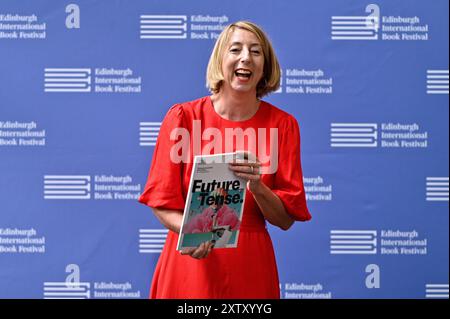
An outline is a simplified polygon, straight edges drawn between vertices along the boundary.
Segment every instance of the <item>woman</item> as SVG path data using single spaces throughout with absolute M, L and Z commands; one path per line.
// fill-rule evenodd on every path
M 280 298 L 277 268 L 272 243 L 266 228 L 266 221 L 285 230 L 289 229 L 294 221 L 308 221 L 311 217 L 306 204 L 300 160 L 300 139 L 298 123 L 292 116 L 259 98 L 278 89 L 280 81 L 280 68 L 273 49 L 267 37 L 258 26 L 249 22 L 241 21 L 227 26 L 220 35 L 213 50 L 207 69 L 207 85 L 213 95 L 193 101 L 174 105 L 168 112 L 161 126 L 146 187 L 139 200 L 143 204 L 150 206 L 161 223 L 170 230 L 163 250 L 155 270 L 150 294 L 150 298 Z M 277 138 L 271 162 L 280 163 L 274 170 L 262 175 L 261 161 L 250 161 L 230 164 L 230 168 L 238 176 L 247 180 L 247 192 L 237 248 L 212 249 L 211 244 L 202 244 L 198 247 L 177 252 L 176 248 L 192 167 L 192 157 L 195 153 L 191 142 L 186 162 L 174 162 L 171 152 L 179 140 L 173 139 L 175 130 L 181 127 L 193 133 L 195 123 L 200 123 L 201 131 L 212 128 L 218 129 L 226 137 L 226 129 L 254 129 L 260 138 L 262 130 L 275 129 Z M 224 149 L 238 151 L 243 144 L 223 140 L 215 141 Z M 201 139 L 201 148 L 203 152 L 210 146 L 211 141 Z M 274 141 L 261 141 L 270 146 Z M 266 139 L 271 138 L 273 134 L 264 134 Z

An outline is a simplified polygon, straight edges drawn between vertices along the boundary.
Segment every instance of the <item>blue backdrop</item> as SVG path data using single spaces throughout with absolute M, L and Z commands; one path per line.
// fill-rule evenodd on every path
M 271 38 L 283 70 L 281 89 L 265 99 L 295 116 L 301 127 L 304 181 L 313 221 L 295 224 L 288 232 L 270 228 L 276 252 L 283 298 L 448 298 L 449 252 L 449 143 L 448 0 L 408 0 L 396 1 L 326 0 L 276 1 L 264 0 L 194 1 L 174 0 L 106 1 L 22 1 L 0 0 L 0 298 L 147 298 L 153 271 L 167 233 L 149 209 L 136 201 L 145 183 L 160 123 L 171 105 L 209 94 L 205 87 L 206 66 L 215 40 L 223 27 L 236 20 L 250 20 L 262 26 Z

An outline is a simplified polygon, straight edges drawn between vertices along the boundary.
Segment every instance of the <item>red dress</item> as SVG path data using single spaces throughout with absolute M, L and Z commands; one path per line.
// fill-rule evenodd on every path
M 262 101 L 258 110 L 253 117 L 245 121 L 232 121 L 224 119 L 216 113 L 210 97 L 204 97 L 194 101 L 174 105 L 168 112 L 162 124 L 155 149 L 147 183 L 139 201 L 147 206 L 183 211 L 188 190 L 192 166 L 193 140 L 190 147 L 190 162 L 177 164 L 170 160 L 170 149 L 177 141 L 170 141 L 170 133 L 174 128 L 182 127 L 193 133 L 193 120 L 201 120 L 201 133 L 207 128 L 218 128 L 224 136 L 225 128 L 255 128 L 278 128 L 278 143 L 279 163 L 277 173 L 261 175 L 262 180 L 282 201 L 286 210 L 295 220 L 306 221 L 311 218 L 306 203 L 300 160 L 300 139 L 298 123 L 294 117 L 266 102 Z M 157 264 L 151 285 L 150 298 L 219 298 L 224 299 L 247 298 L 280 298 L 278 274 L 272 243 L 266 228 L 265 219 L 249 190 L 244 205 L 243 218 L 240 231 L 237 248 L 213 249 L 208 257 L 200 260 L 179 253 L 176 249 L 178 234 L 169 231 L 166 242 Z M 211 136 L 209 140 L 202 140 L 202 147 L 211 142 Z

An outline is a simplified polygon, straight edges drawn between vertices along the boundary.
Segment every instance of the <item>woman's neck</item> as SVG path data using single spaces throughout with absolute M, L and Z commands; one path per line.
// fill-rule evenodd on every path
M 211 98 L 215 110 L 217 114 L 224 118 L 228 120 L 237 121 L 243 121 L 247 120 L 251 118 L 255 115 L 259 108 L 260 100 L 256 98 L 256 93 L 237 93 L 219 92 L 218 94 L 214 94 Z

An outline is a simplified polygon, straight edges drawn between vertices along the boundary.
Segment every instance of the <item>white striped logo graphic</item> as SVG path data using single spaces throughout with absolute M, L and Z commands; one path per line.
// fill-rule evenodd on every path
M 45 68 L 45 92 L 91 92 L 91 69 L 87 68 Z
M 330 230 L 330 254 L 377 254 L 377 232 L 374 230 Z
M 426 298 L 441 299 L 449 298 L 449 284 L 426 284 Z
M 331 36 L 332 40 L 378 40 L 379 16 L 373 15 L 368 16 L 332 16 L 332 34 Z
M 86 282 L 44 282 L 44 299 L 90 299 L 90 283 Z
M 377 123 L 331 123 L 331 147 L 377 147 Z
M 449 201 L 449 177 L 427 177 L 426 180 L 426 200 L 429 201 Z
M 427 70 L 427 94 L 449 94 L 449 70 Z
M 162 122 L 140 122 L 140 127 L 139 138 L 140 146 L 155 146 Z
M 167 229 L 139 229 L 139 253 L 161 253 L 167 237 L 168 231 Z
M 140 15 L 140 39 L 187 39 L 187 16 L 183 15 Z
M 90 199 L 91 195 L 90 193 L 91 187 L 90 182 L 92 177 L 83 175 L 44 175 L 44 199 Z

